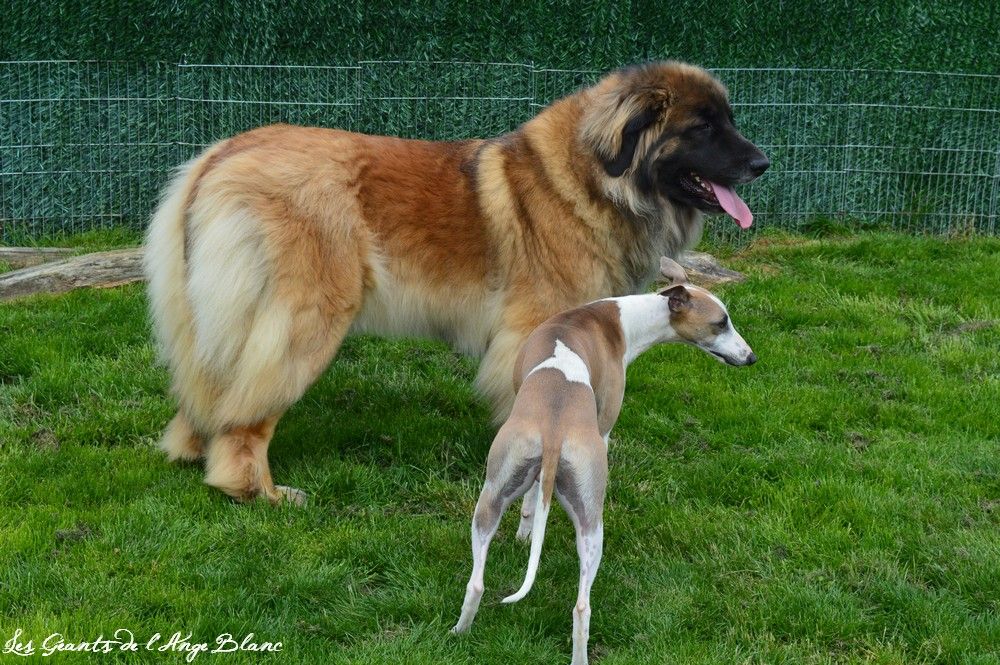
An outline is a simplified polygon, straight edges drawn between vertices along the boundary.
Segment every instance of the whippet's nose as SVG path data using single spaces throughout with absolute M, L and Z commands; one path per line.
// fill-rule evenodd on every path
M 764 173 L 769 167 L 770 163 L 768 158 L 765 155 L 761 154 L 758 156 L 753 158 L 748 165 L 748 169 L 757 177 Z
M 745 363 L 744 363 L 746 366 L 753 365 L 757 360 L 755 353 L 751 352 L 746 359 Z

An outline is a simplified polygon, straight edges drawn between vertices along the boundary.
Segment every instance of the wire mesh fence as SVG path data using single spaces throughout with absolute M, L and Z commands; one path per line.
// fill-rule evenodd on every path
M 370 61 L 344 66 L 258 66 L 62 61 L 0 62 L 0 242 L 16 242 L 51 234 L 114 227 L 142 229 L 172 168 L 216 140 L 250 128 L 276 122 L 334 127 L 363 132 L 435 139 L 493 136 L 513 129 L 551 101 L 599 78 L 600 71 L 558 70 L 513 63 Z M 742 190 L 761 227 L 795 228 L 820 220 L 866 221 L 916 232 L 997 234 L 1000 211 L 1000 76 L 904 71 L 784 69 L 715 69 L 728 88 L 741 130 L 768 153 L 773 166 L 766 176 Z M 723 240 L 736 231 L 734 225 L 714 224 Z

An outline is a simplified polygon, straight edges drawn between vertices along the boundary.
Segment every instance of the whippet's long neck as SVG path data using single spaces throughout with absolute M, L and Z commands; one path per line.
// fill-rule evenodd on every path
M 670 324 L 670 312 L 667 298 L 656 293 L 611 298 L 619 305 L 621 325 L 626 346 L 624 361 L 626 366 L 638 356 L 655 344 L 676 340 L 677 335 Z

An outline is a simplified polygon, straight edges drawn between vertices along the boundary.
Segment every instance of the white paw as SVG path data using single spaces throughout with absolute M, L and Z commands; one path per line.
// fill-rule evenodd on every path
M 275 488 L 282 497 L 283 501 L 292 503 L 297 506 L 304 506 L 307 501 L 307 494 L 301 490 L 287 486 L 280 485 L 276 485 Z
M 526 541 L 530 538 L 532 527 L 532 522 L 530 518 L 526 520 L 522 519 L 520 524 L 516 533 L 516 538 L 521 541 Z

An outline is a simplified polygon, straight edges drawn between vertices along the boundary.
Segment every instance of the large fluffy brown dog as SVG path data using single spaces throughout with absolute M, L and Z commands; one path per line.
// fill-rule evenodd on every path
M 535 326 L 557 312 L 597 298 L 635 293 L 654 277 L 660 255 L 673 256 L 700 238 L 703 212 L 727 212 L 745 228 L 753 218 L 731 186 L 753 179 L 767 168 L 767 158 L 735 129 L 725 89 L 702 69 L 669 61 L 626 69 L 553 104 L 517 130 L 494 140 L 427 142 L 281 125 L 261 128 L 215 144 L 182 168 L 167 190 L 149 228 L 146 259 L 152 315 L 179 407 L 160 444 L 172 459 L 206 457 L 206 482 L 237 498 L 302 499 L 300 492 L 273 484 L 266 452 L 277 422 L 329 363 L 350 331 L 438 338 L 483 359 L 476 385 L 491 402 L 498 419 L 505 417 L 512 401 L 512 366 L 522 341 Z

